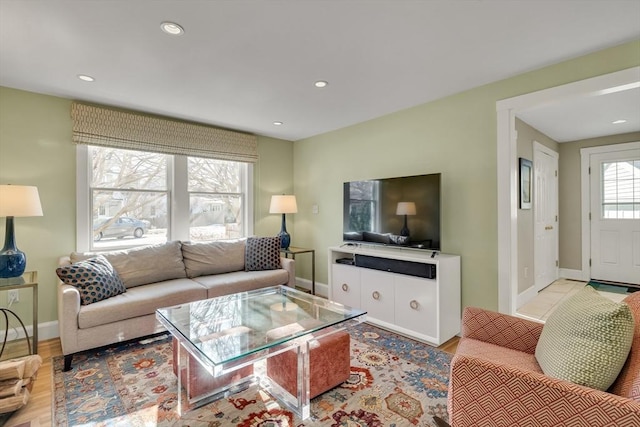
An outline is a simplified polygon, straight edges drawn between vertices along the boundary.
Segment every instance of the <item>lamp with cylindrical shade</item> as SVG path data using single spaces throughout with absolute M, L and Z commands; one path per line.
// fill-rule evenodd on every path
M 289 234 L 286 229 L 286 213 L 297 213 L 297 205 L 295 195 L 274 195 L 271 199 L 269 212 L 272 214 L 282 214 L 281 232 L 278 235 L 281 241 L 281 248 L 285 249 L 289 248 L 291 239 Z
M 26 257 L 24 253 L 18 249 L 15 242 L 14 225 L 14 217 L 42 216 L 43 214 L 37 187 L 33 186 L 9 185 L 0 185 L 0 217 L 6 217 L 6 226 L 4 247 L 0 252 L 0 278 L 9 278 L 21 276 L 24 272 L 26 265 Z
M 400 236 L 409 236 L 410 234 L 407 223 L 407 215 L 412 215 L 410 216 L 416 215 L 416 207 L 414 202 L 399 202 L 397 206 L 396 215 L 404 215 L 404 224 L 400 232 Z

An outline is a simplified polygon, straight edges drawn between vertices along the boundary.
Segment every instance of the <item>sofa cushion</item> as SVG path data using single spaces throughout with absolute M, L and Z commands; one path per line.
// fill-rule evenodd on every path
M 123 250 L 105 252 L 101 253 L 111 264 L 118 273 L 127 288 L 167 280 L 186 277 L 185 268 L 182 257 L 181 244 L 178 240 L 162 244 L 139 247 Z M 71 254 L 71 263 L 96 255 L 93 253 L 74 253 Z
M 199 283 L 207 289 L 208 293 L 207 297 L 211 298 L 235 293 L 248 291 L 273 286 L 282 285 L 288 283 L 289 279 L 288 272 L 282 268 L 277 270 L 254 271 L 248 272 L 233 272 L 216 275 L 202 276 L 192 279 Z
M 182 249 L 183 259 L 186 271 L 187 277 L 196 277 L 205 275 L 225 273 L 244 270 L 245 266 L 245 250 L 246 240 L 239 240 L 219 241 L 202 243 L 182 242 Z
M 87 305 L 124 293 L 126 288 L 118 274 L 104 256 L 98 255 L 91 258 L 73 263 L 73 264 L 57 268 L 56 273 L 63 283 L 76 287 L 80 293 L 80 301 L 82 305 Z
M 153 315 L 156 309 L 204 299 L 206 298 L 206 289 L 201 285 L 189 279 L 183 278 L 140 286 L 128 289 L 126 293 L 117 296 L 91 305 L 82 307 L 78 316 L 78 324 L 81 329 L 88 328 L 147 315 Z
M 610 387 L 619 374 L 628 356 L 634 334 L 634 321 L 628 305 L 616 303 L 601 295 L 593 287 L 585 286 L 582 290 L 570 297 L 556 308 L 546 321 L 536 348 L 535 355 L 544 373 L 549 376 L 604 391 Z
M 245 271 L 251 271 L 272 270 L 281 268 L 280 255 L 280 249 L 281 247 L 280 238 L 276 236 L 277 237 L 249 237 L 246 242 L 245 259 Z
M 630 308 L 634 317 L 635 325 L 633 340 L 631 350 L 623 368 L 609 392 L 640 402 L 640 290 L 636 292 L 626 297 L 624 301 Z

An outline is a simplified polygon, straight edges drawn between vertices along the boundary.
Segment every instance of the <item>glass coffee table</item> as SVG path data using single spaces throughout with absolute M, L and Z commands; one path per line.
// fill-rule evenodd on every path
M 178 411 L 190 410 L 257 384 L 304 420 L 310 416 L 309 379 L 309 350 L 316 341 L 342 330 L 350 325 L 366 320 L 366 312 L 346 306 L 284 286 L 276 286 L 253 291 L 239 293 L 156 310 L 156 317 L 170 332 L 177 342 L 174 355 L 178 381 Z M 290 367 L 297 372 L 297 392 L 294 396 L 266 375 L 266 359 L 286 351 L 295 351 L 297 356 L 297 366 Z M 202 371 L 210 377 L 203 379 Z

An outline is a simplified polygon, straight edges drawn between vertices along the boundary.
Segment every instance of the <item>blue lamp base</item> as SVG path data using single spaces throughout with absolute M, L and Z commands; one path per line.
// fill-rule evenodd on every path
M 26 255 L 16 247 L 15 240 L 13 218 L 8 216 L 6 219 L 6 230 L 4 247 L 0 252 L 0 278 L 8 278 L 19 277 L 24 273 L 26 266 Z
M 289 248 L 291 239 L 289 234 L 286 229 L 286 223 L 285 214 L 282 214 L 282 221 L 281 230 L 278 235 L 280 237 L 281 245 L 281 249 L 287 249 Z

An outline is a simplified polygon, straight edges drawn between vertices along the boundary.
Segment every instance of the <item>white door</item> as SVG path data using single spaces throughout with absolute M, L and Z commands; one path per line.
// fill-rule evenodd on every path
M 628 150 L 590 154 L 590 200 L 591 236 L 591 278 L 616 282 L 640 284 L 640 149 L 634 148 Z
M 559 237 L 558 230 L 558 153 L 534 141 L 533 171 L 534 175 L 533 180 L 534 252 L 534 273 L 535 277 L 534 286 L 536 291 L 540 291 L 558 278 L 558 241 Z

